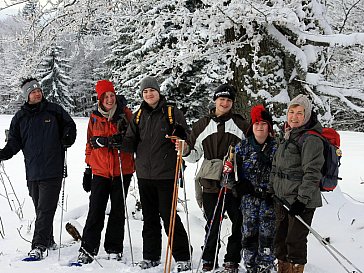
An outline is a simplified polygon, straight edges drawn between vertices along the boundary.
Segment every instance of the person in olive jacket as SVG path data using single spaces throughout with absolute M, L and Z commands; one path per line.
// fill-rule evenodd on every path
M 288 106 L 287 119 L 284 128 L 284 139 L 280 144 L 273 160 L 270 179 L 275 195 L 284 202 L 288 203 L 290 207 L 288 212 L 279 201 L 277 202 L 276 209 L 276 232 L 274 242 L 275 255 L 278 260 L 278 272 L 285 273 L 291 272 L 300 273 L 304 271 L 304 266 L 307 262 L 307 237 L 309 230 L 294 216 L 299 215 L 310 226 L 314 215 L 316 208 L 322 206 L 321 193 L 320 194 L 319 182 L 322 176 L 321 171 L 324 161 L 324 145 L 320 137 L 310 134 L 306 134 L 302 140 L 301 137 L 307 130 L 314 130 L 320 133 L 323 129 L 315 114 L 312 110 L 312 104 L 307 96 L 301 94 L 291 100 Z M 302 144 L 299 143 L 303 140 Z
M 53 221 L 61 188 L 64 169 L 65 150 L 74 143 L 76 136 L 76 126 L 73 120 L 70 116 L 60 105 L 50 102 L 45 99 L 41 85 L 35 78 L 30 78 L 23 81 L 21 88 L 26 101 L 21 108 L 12 119 L 9 132 L 7 145 L 0 152 L 0 160 L 7 160 L 22 150 L 25 160 L 27 186 L 35 208 L 36 216 L 34 231 L 31 247 L 31 251 L 28 253 L 29 259 L 39 260 L 43 258 L 43 255 L 46 249 L 54 246 L 53 231 Z
M 130 123 L 123 141 L 122 150 L 129 152 L 135 152 L 136 156 L 135 160 L 139 191 L 142 206 L 143 224 L 143 260 L 138 265 L 143 269 L 160 265 L 161 247 L 161 227 L 160 218 L 162 218 L 165 231 L 168 233 L 170 220 L 177 155 L 174 144 L 165 135 L 171 135 L 175 128 L 179 127 L 179 131 L 188 131 L 188 127 L 184 117 L 182 111 L 173 106 L 173 116 L 174 124 L 169 124 L 168 109 L 168 105 L 164 96 L 160 94 L 160 88 L 155 78 L 148 76 L 141 81 L 140 86 L 140 90 L 143 100 L 138 111 L 134 113 L 132 121 Z M 184 227 L 177 213 L 175 221 L 174 241 L 173 245 L 172 254 L 177 263 L 177 271 L 183 271 L 191 269 L 188 238 Z

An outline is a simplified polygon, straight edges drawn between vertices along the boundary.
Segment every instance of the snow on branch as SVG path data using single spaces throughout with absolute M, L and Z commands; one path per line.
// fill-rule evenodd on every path
M 282 34 L 276 27 L 270 24 L 266 27 L 268 35 L 271 37 L 278 43 L 279 47 L 289 54 L 294 56 L 298 76 L 301 79 L 305 79 L 307 74 L 308 68 L 308 66 L 305 53 L 298 47 L 290 42 L 287 37 Z
M 287 24 L 285 27 L 292 32 L 296 34 L 299 40 L 308 43 L 317 45 L 324 44 L 331 47 L 336 46 L 347 46 L 364 45 L 364 33 L 341 34 L 322 35 L 316 34 L 311 34 L 303 31 L 291 25 Z

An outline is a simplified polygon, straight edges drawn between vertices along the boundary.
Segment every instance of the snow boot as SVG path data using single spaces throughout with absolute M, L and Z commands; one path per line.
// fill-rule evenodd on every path
M 191 270 L 191 262 L 189 261 L 177 261 L 176 267 L 174 268 L 173 272 L 175 273 Z
M 86 252 L 80 251 L 78 257 L 77 262 L 81 264 L 88 264 L 93 262 L 94 258 L 88 254 L 84 253 Z
M 122 261 L 122 255 L 124 254 L 120 253 L 108 253 L 107 259 L 110 260 Z
M 282 260 L 278 260 L 278 262 L 277 266 L 278 270 L 277 273 L 291 273 L 291 264 L 288 262 Z
M 207 261 L 203 260 L 202 271 L 203 272 L 205 272 L 212 271 L 214 268 L 213 264 L 215 264 L 211 261 Z M 216 270 L 219 266 L 216 262 L 215 267 Z
M 138 266 L 142 269 L 146 269 L 158 266 L 160 263 L 160 261 L 158 260 L 148 260 L 147 259 L 140 261 L 138 264 Z
M 43 259 L 44 257 L 44 252 L 47 250 L 43 247 L 39 246 L 35 246 L 28 254 L 28 257 L 23 260 L 26 261 L 38 261 Z
M 224 270 L 221 272 L 226 273 L 238 273 L 239 271 L 239 264 L 234 262 L 226 262 L 222 265 L 224 266 Z

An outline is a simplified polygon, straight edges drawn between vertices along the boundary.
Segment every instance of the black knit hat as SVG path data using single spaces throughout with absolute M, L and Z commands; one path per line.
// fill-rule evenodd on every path
M 222 97 L 226 97 L 234 101 L 235 101 L 236 94 L 236 90 L 233 86 L 226 84 L 222 84 L 215 90 L 213 98 L 214 102 L 217 98 Z

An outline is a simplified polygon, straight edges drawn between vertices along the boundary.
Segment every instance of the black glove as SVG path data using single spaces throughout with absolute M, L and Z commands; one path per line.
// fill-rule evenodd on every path
M 296 200 L 291 206 L 289 211 L 287 212 L 292 216 L 301 215 L 304 211 L 306 207 L 306 205 L 298 200 Z
M 268 192 L 266 192 L 266 194 L 264 198 L 266 202 L 267 205 L 272 206 L 274 202 L 273 203 L 274 199 L 273 200 L 274 193 Z
M 172 136 L 175 136 L 183 140 L 186 140 L 187 138 L 187 133 L 184 127 L 181 127 L 183 126 L 179 124 L 175 124 L 173 127 L 172 134 Z
M 122 140 L 122 136 L 119 132 L 119 134 L 115 134 L 110 137 L 109 140 L 109 147 L 110 147 L 114 148 L 119 149 L 121 148 Z
M 107 137 L 98 136 L 94 136 L 90 138 L 90 143 L 93 148 L 96 149 L 96 148 L 109 147 L 109 138 Z
M 91 190 L 92 173 L 92 169 L 90 167 L 86 167 L 84 172 L 83 179 L 83 188 L 86 192 L 90 192 Z
M 72 146 L 73 142 L 74 142 L 72 137 L 68 134 L 66 134 L 61 140 L 61 142 L 64 148 L 66 149 Z

